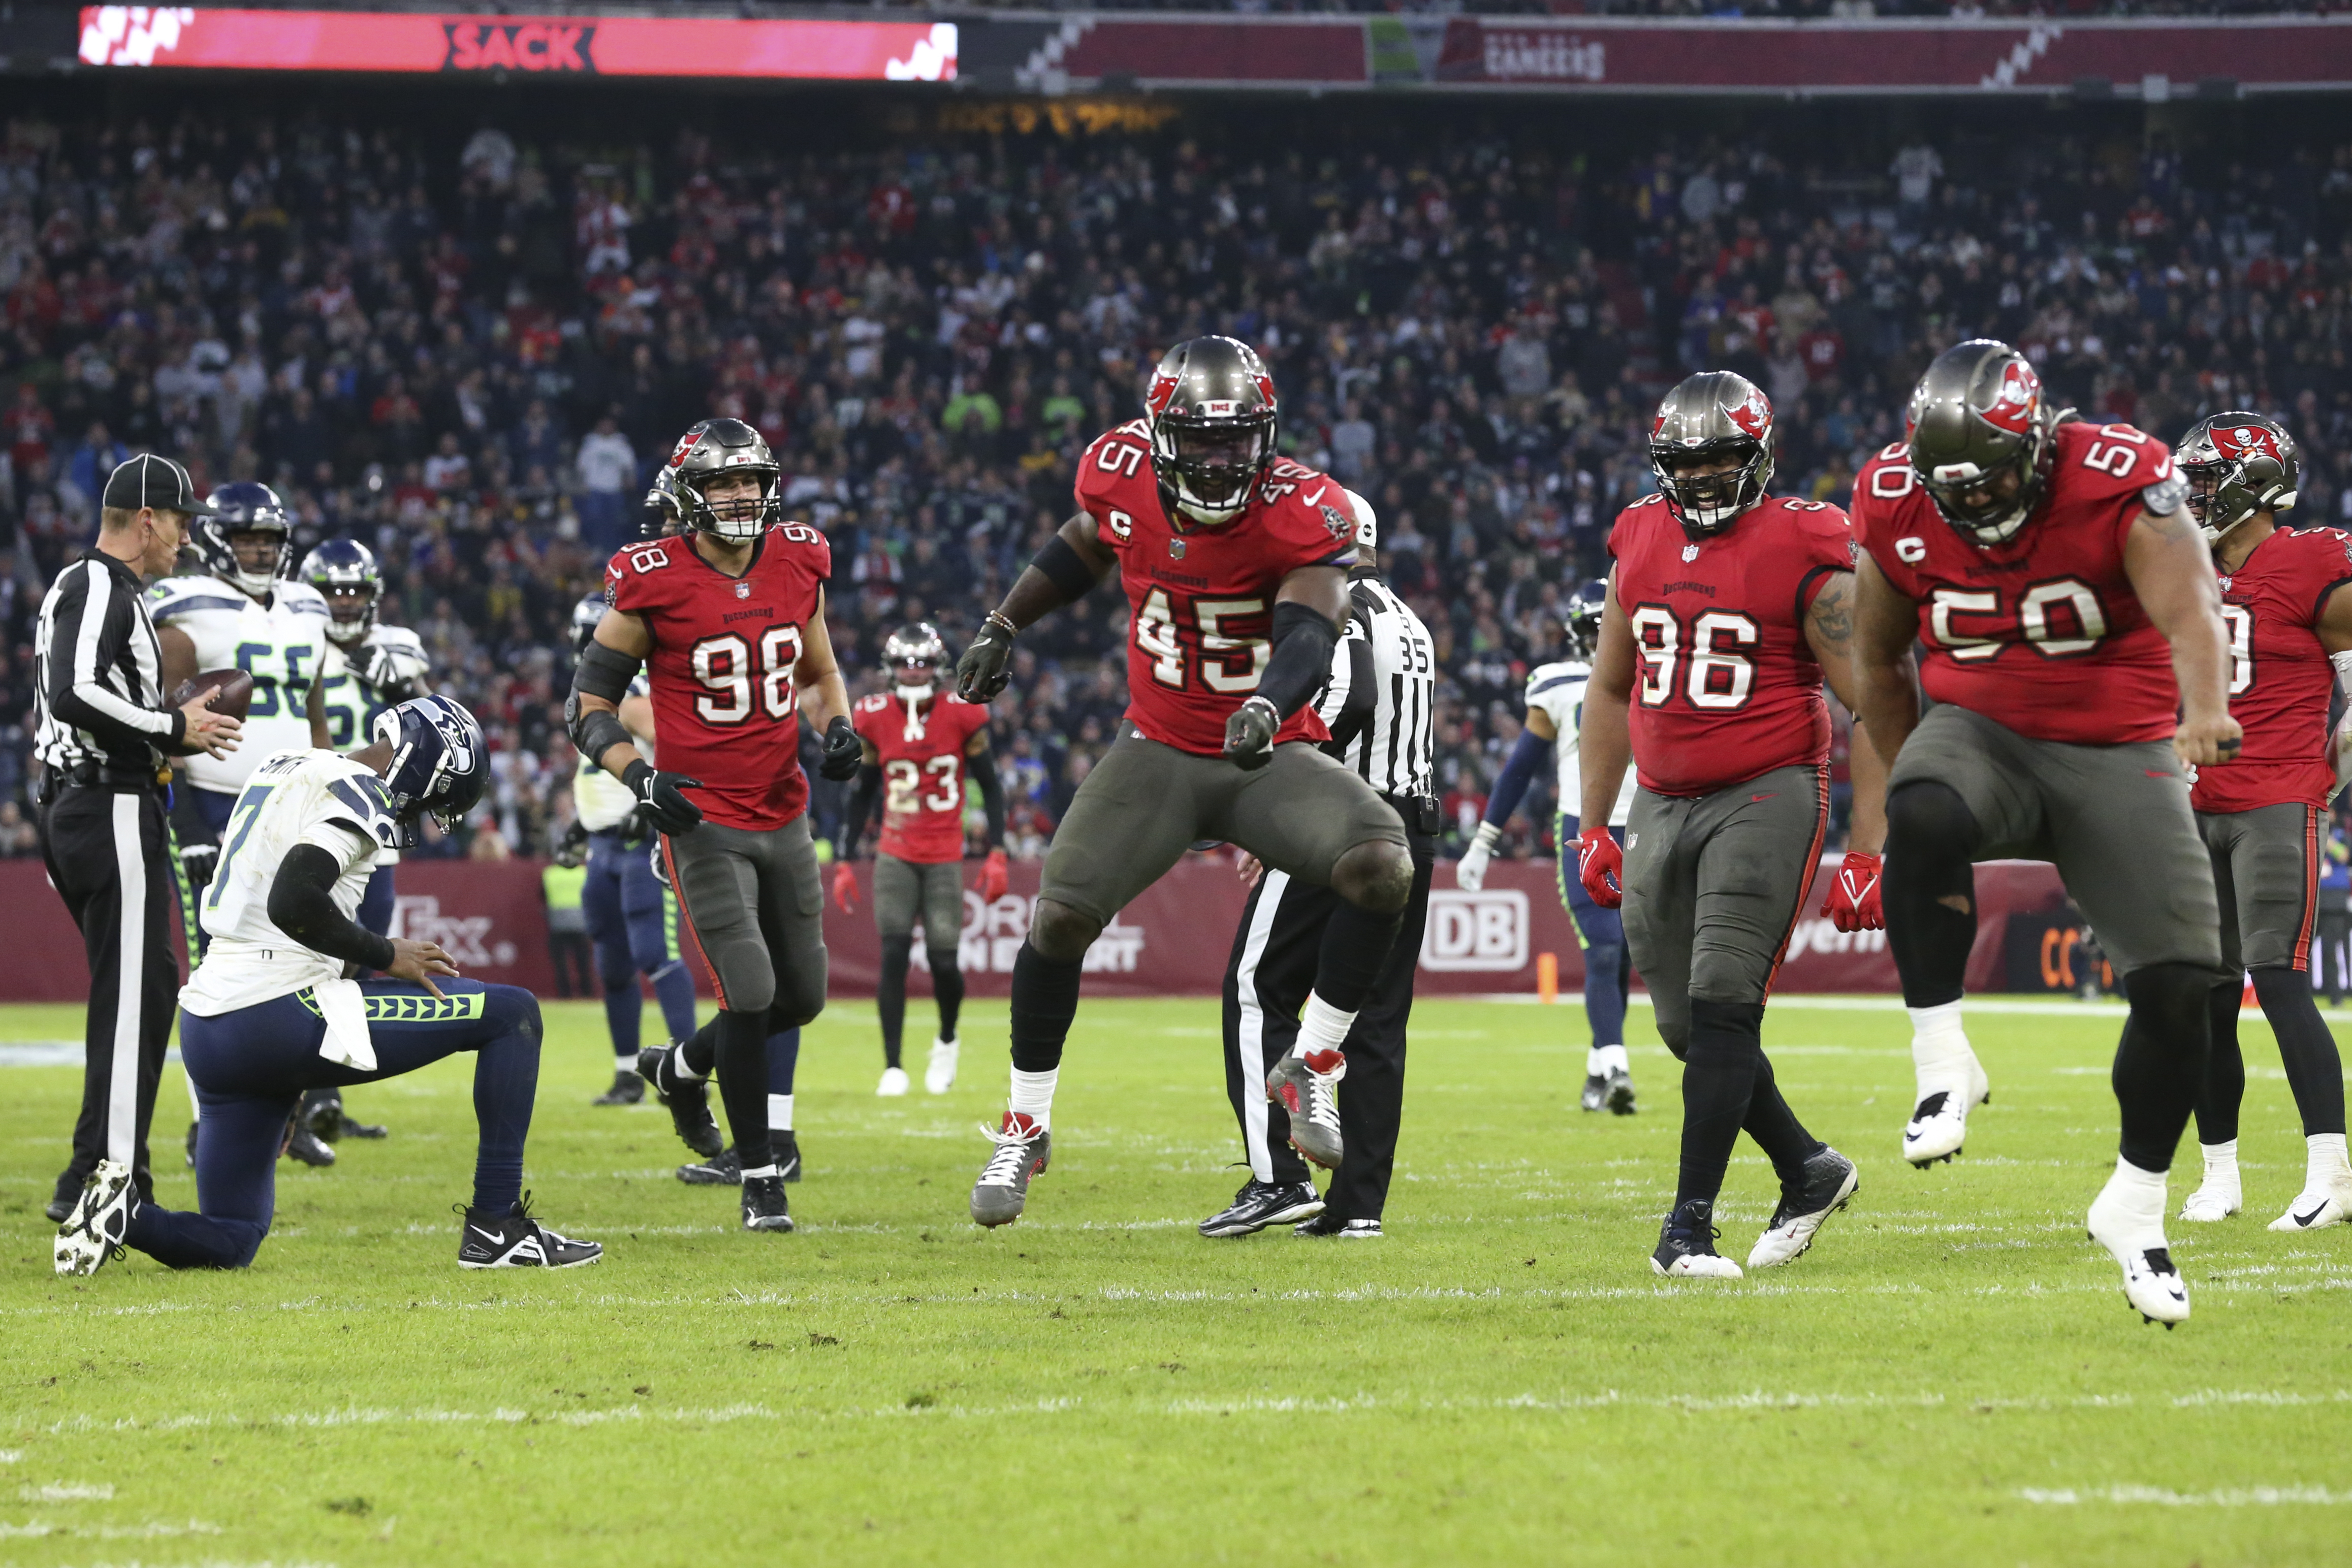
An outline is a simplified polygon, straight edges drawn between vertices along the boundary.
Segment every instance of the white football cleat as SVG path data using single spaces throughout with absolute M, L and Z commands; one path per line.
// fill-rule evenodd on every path
M 1961 1152 L 1966 1134 L 1966 1119 L 1970 1109 L 1990 1100 L 1989 1079 L 1972 1052 L 1969 1055 L 1964 1094 L 1952 1083 L 1932 1085 L 1922 1080 L 1918 1086 L 1919 1099 L 1903 1134 L 1904 1158 L 1920 1168 L 1940 1161 L 1948 1162 Z
M 2310 1185 L 2267 1228 L 2273 1231 L 2290 1232 L 2319 1228 L 2352 1221 L 2352 1179 L 2339 1176 L 2324 1186 Z
M 881 1076 L 876 1091 L 877 1097 L 901 1097 L 909 1093 L 910 1079 L 901 1067 L 887 1067 Z
M 925 1079 L 925 1089 L 928 1093 L 935 1095 L 948 1093 L 956 1082 L 960 1054 L 960 1042 L 955 1040 L 935 1039 L 930 1047 Z
M 1747 1265 L 1750 1271 L 1790 1263 L 1809 1249 L 1825 1220 L 1846 1206 L 1858 1186 L 1857 1166 L 1836 1151 L 1825 1145 L 1806 1162 L 1801 1181 L 1793 1188 L 1784 1182 L 1782 1196 L 1769 1224 L 1753 1246 Z
M 2209 1170 L 2199 1187 L 2186 1199 L 2179 1217 L 2184 1222 L 2209 1223 L 2221 1221 L 2240 1211 L 2242 1206 L 2242 1185 L 2234 1170 L 2226 1173 Z
M 95 1273 L 107 1260 L 121 1252 L 128 1222 L 138 1203 L 131 1168 L 127 1164 L 102 1158 L 89 1176 L 66 1220 L 60 1225 L 52 1246 L 55 1272 L 60 1276 L 85 1277 Z
M 2124 1291 L 2128 1304 L 2149 1322 L 2162 1322 L 2168 1330 L 2189 1317 L 2189 1303 L 2185 1283 L 2170 1258 L 2160 1223 L 2150 1224 L 2133 1216 L 2130 1204 L 2117 1195 L 2112 1181 L 2089 1208 L 2086 1224 L 2089 1239 L 2102 1246 L 2122 1269 Z

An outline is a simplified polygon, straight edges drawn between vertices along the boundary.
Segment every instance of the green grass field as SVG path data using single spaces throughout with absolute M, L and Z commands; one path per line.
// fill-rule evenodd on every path
M 173 1276 L 137 1255 L 80 1282 L 53 1277 L 41 1207 L 63 1155 L 78 1071 L 0 1068 L 0 1563 L 2344 1563 L 2352 1553 L 2352 1233 L 2271 1236 L 2262 1227 L 2299 1189 L 2302 1147 L 2268 1032 L 2248 1023 L 2247 1214 L 2216 1229 L 2173 1229 L 2197 1315 L 2171 1334 L 2141 1324 L 2081 1220 L 2113 1157 L 2112 1017 L 1978 1013 L 1971 1027 L 1997 1088 L 1960 1164 L 1915 1174 L 1895 1152 L 1912 1083 L 1900 1013 L 1776 1003 L 1767 1034 L 1792 1103 L 1864 1169 L 1856 1202 L 1795 1267 L 1734 1285 L 1662 1285 L 1645 1260 L 1674 1179 L 1678 1095 L 1662 1047 L 1635 1047 L 1644 1113 L 1622 1121 L 1576 1112 L 1583 1025 L 1574 1009 L 1433 1002 L 1418 1009 L 1400 1176 L 1381 1244 L 1197 1238 L 1241 1178 L 1209 1001 L 1088 1005 L 1079 1016 L 1057 1112 L 1055 1160 L 1018 1227 L 981 1234 L 963 1209 L 1003 1087 L 1002 1003 L 972 1008 L 964 1082 L 951 1096 L 877 1102 L 871 1006 L 841 1004 L 810 1032 L 798 1093 L 809 1176 L 792 1190 L 799 1234 L 757 1239 L 735 1228 L 732 1192 L 681 1187 L 665 1113 L 589 1108 L 608 1071 L 598 1009 L 553 1006 L 528 1182 L 551 1221 L 608 1245 L 601 1265 L 554 1276 L 461 1273 L 453 1260 L 473 1146 L 465 1060 L 352 1097 L 394 1133 L 320 1175 L 281 1165 L 278 1228 L 247 1273 Z M 1774 1200 L 1769 1168 L 1744 1146 L 1724 1201 L 1724 1250 L 1742 1259 Z M 184 1104 L 175 1068 L 163 1095 L 162 1201 L 194 1206 L 175 1146 Z M 0 1009 L 0 1039 L 72 1037 L 76 1009 Z

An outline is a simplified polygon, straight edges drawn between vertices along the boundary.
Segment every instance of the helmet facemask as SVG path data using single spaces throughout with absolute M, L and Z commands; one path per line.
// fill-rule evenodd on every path
M 382 591 L 379 584 L 333 582 L 320 588 L 331 612 L 326 635 L 338 648 L 350 649 L 362 645 L 374 626 Z
M 782 517 L 779 469 L 772 464 L 736 461 L 711 474 L 679 474 L 677 481 L 682 509 L 691 527 L 732 543 L 746 544 L 756 541 Z M 747 489 L 741 481 L 753 480 L 756 489 Z M 714 499 L 710 492 L 716 490 L 725 498 Z
M 1196 522 L 1213 528 L 1231 522 L 1248 505 L 1251 489 L 1275 455 L 1276 422 L 1274 411 L 1266 408 L 1230 418 L 1165 413 L 1152 423 L 1152 462 L 1160 483 L 1172 493 L 1179 509 Z
M 935 696 L 940 674 L 947 663 L 947 649 L 936 628 L 925 622 L 900 628 L 885 641 L 884 662 L 892 674 L 895 695 L 910 705 Z
M 1693 540 L 1720 533 L 1763 499 L 1774 468 L 1769 449 L 1761 441 L 1732 437 L 1693 447 L 1652 445 L 1651 463 L 1667 510 Z M 1696 467 L 1713 470 L 1701 475 L 1689 472 Z

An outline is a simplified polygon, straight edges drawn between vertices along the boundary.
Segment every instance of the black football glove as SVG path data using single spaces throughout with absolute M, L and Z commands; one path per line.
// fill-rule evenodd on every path
M 183 845 L 179 852 L 182 865 L 193 893 L 201 894 L 209 884 L 217 864 L 219 847 L 216 843 L 200 842 Z
M 967 702 L 988 702 L 1002 693 L 1009 682 L 1008 669 L 1013 637 L 1013 630 L 992 615 L 983 623 L 957 663 L 957 694 Z
M 703 821 L 703 810 L 682 791 L 704 787 L 699 779 L 675 773 L 659 772 L 641 758 L 630 763 L 621 780 L 639 800 L 646 818 L 662 832 L 674 835 L 686 832 Z
M 1273 704 L 1263 696 L 1251 696 L 1228 718 L 1223 754 L 1244 770 L 1255 770 L 1267 765 L 1272 760 L 1274 737 L 1280 726 L 1280 716 Z
M 828 780 L 845 781 L 856 777 L 863 756 L 863 743 L 846 716 L 835 716 L 829 723 L 822 743 L 823 754 L 819 768 L 820 774 Z
M 568 868 L 578 867 L 583 862 L 590 835 L 584 824 L 575 820 L 566 829 L 556 845 L 551 858 L 557 865 Z

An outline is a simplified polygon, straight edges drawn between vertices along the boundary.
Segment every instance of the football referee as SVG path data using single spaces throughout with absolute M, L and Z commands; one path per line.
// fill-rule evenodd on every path
M 1350 581 L 1351 622 L 1334 657 L 1330 682 L 1315 705 L 1334 736 L 1325 749 L 1357 771 L 1396 810 L 1406 829 L 1415 872 L 1412 894 L 1390 957 L 1345 1042 L 1345 1080 L 1338 1098 L 1345 1154 L 1324 1198 L 1318 1199 L 1306 1163 L 1289 1145 L 1287 1114 L 1265 1092 L 1267 1072 L 1291 1047 L 1318 967 L 1325 925 L 1337 902 L 1334 894 L 1269 869 L 1257 877 L 1237 931 L 1223 985 L 1223 1035 L 1229 1094 L 1240 1122 L 1253 1175 L 1229 1208 L 1200 1224 L 1204 1237 L 1240 1236 L 1290 1220 L 1300 1236 L 1379 1239 L 1400 1124 L 1407 1030 L 1428 905 L 1438 812 L 1433 779 L 1434 643 L 1422 621 L 1378 576 L 1376 520 L 1369 504 L 1350 491 L 1360 558 Z
M 170 940 L 174 886 L 166 837 L 167 755 L 224 755 L 236 747 L 240 721 L 209 710 L 210 695 L 179 711 L 165 706 L 159 686 L 160 650 L 144 602 L 143 580 L 171 571 L 191 517 L 205 511 L 184 468 L 166 458 L 141 455 L 116 467 L 104 487 L 97 549 L 61 570 L 39 609 L 36 654 L 37 821 L 47 873 L 84 936 L 89 971 L 83 1104 L 48 1217 L 62 1222 L 98 1162 L 107 1157 L 131 1166 L 142 1201 L 152 1198 L 146 1139 L 173 1015 L 179 976 Z

